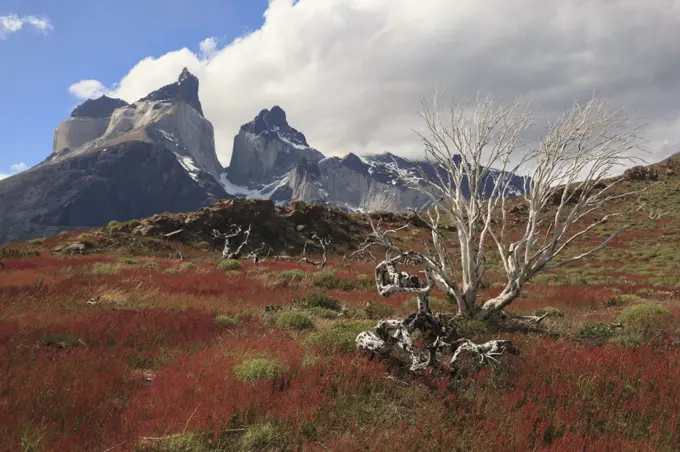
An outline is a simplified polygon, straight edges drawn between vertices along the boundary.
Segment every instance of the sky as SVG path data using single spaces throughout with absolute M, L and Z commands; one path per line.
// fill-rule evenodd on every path
M 165 84 L 175 81 L 184 66 L 200 78 L 199 94 L 205 114 L 214 126 L 218 157 L 224 166 L 228 166 L 234 134 L 262 109 L 280 105 L 287 113 L 290 124 L 306 134 L 309 143 L 327 155 L 368 154 L 387 151 L 413 158 L 422 151 L 415 130 L 421 129 L 420 102 L 441 87 L 452 100 L 490 93 L 502 100 L 528 100 L 544 117 L 554 117 L 578 99 L 586 100 L 595 92 L 608 98 L 612 106 L 625 108 L 634 121 L 646 124 L 643 133 L 651 153 L 643 156 L 652 163 L 680 150 L 680 0 L 577 0 L 562 2 L 539 0 L 235 0 L 118 0 L 112 3 L 75 0 L 1 0 L 0 11 L 0 176 L 17 173 L 44 160 L 51 152 L 54 129 L 84 99 L 105 94 L 133 102 Z

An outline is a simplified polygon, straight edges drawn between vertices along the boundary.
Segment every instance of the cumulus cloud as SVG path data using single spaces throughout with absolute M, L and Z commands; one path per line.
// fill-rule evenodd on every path
M 305 133 L 310 144 L 327 154 L 391 152 L 412 157 L 421 151 L 414 130 L 423 127 L 418 114 L 421 99 L 429 97 L 438 86 L 452 98 L 491 93 L 503 99 L 527 99 L 548 118 L 568 108 L 576 98 L 587 99 L 595 91 L 608 97 L 614 106 L 627 108 L 637 120 L 649 123 L 645 132 L 654 153 L 646 158 L 656 160 L 678 150 L 680 139 L 680 86 L 677 82 L 680 54 L 680 1 L 596 0 L 585 2 L 547 2 L 543 0 L 486 0 L 429 0 L 423 3 L 411 0 L 271 0 L 261 27 L 221 47 L 212 37 L 203 41 L 195 52 L 186 47 L 140 61 L 110 91 L 130 103 L 163 85 L 174 81 L 185 65 L 200 78 L 200 95 L 205 114 L 215 127 L 217 150 L 223 165 L 229 163 L 233 138 L 240 125 L 252 119 L 261 109 L 280 104 L 287 112 L 290 123 Z M 106 89 L 88 81 L 90 90 L 70 88 L 78 96 Z
M 17 163 L 10 166 L 10 173 L 0 173 L 0 180 L 4 179 L 16 174 L 24 171 L 28 169 L 29 167 L 26 163 L 22 162 L 18 163 Z
M 105 94 L 111 94 L 111 91 L 105 87 L 102 83 L 96 80 L 83 80 L 74 84 L 69 87 L 69 92 L 76 97 L 80 99 L 84 99 L 97 98 Z
M 20 16 L 16 14 L 11 14 L 4 16 L 0 16 L 0 39 L 4 38 L 8 35 L 19 31 L 26 26 L 32 27 L 42 32 L 46 32 L 53 29 L 53 28 L 48 18 L 41 18 L 32 15 L 26 16 Z
M 199 46 L 200 54 L 203 58 L 208 58 L 212 57 L 216 53 L 217 47 L 217 39 L 214 37 L 209 37 L 200 42 Z
M 10 170 L 11 168 L 12 172 L 16 173 L 24 171 L 28 169 L 28 165 L 26 163 L 22 162 L 19 163 L 11 165 Z

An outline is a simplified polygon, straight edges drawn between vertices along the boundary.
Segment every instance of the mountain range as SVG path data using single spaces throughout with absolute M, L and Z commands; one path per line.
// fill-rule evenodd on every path
M 52 153 L 42 162 L 29 170 L 0 181 L 0 243 L 53 235 L 63 230 L 101 226 L 112 220 L 125 221 L 164 212 L 181 212 L 195 210 L 212 204 L 221 199 L 246 198 L 265 198 L 282 205 L 298 200 L 313 204 L 322 204 L 353 212 L 418 210 L 427 206 L 428 200 L 421 192 L 409 188 L 393 174 L 395 170 L 404 171 L 416 177 L 435 177 L 438 170 L 426 162 L 413 162 L 388 153 L 366 156 L 327 157 L 309 144 L 304 134 L 290 125 L 285 111 L 279 106 L 261 110 L 253 120 L 241 126 L 234 139 L 232 156 L 228 168 L 223 168 L 216 155 L 213 125 L 204 115 L 198 94 L 199 80 L 185 68 L 174 83 L 164 86 L 132 104 L 105 96 L 88 100 L 74 109 L 70 117 L 58 125 L 55 131 Z M 521 194 L 524 179 L 513 175 L 512 190 Z M 488 181 L 490 185 L 499 172 L 491 170 Z

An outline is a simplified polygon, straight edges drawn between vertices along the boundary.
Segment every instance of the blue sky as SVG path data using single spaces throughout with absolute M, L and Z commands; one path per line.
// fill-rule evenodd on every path
M 0 153 L 0 174 L 14 171 L 11 166 L 21 162 L 33 167 L 51 153 L 54 128 L 67 117 L 78 102 L 68 91 L 68 86 L 83 79 L 97 79 L 108 86 L 122 78 L 138 62 L 148 56 L 158 57 L 169 51 L 187 47 L 197 52 L 200 40 L 214 36 L 222 42 L 229 42 L 246 32 L 261 27 L 268 0 L 118 0 L 114 1 L 70 0 L 1 0 L 0 17 L 15 14 L 20 17 L 31 16 L 49 19 L 52 29 L 44 33 L 29 26 L 0 38 Z

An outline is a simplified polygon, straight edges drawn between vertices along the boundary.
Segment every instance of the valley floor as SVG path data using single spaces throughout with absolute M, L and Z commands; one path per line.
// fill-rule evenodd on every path
M 626 232 L 596 259 L 536 278 L 512 309 L 525 314 L 549 312 L 543 333 L 505 332 L 481 322 L 461 322 L 462 333 L 477 341 L 499 338 L 511 339 L 523 354 L 504 358 L 498 369 L 470 365 L 455 378 L 426 375 L 413 379 L 389 373 L 384 363 L 359 355 L 353 346 L 357 332 L 372 329 L 380 317 L 403 317 L 415 310 L 415 302 L 405 294 L 382 299 L 375 290 L 372 263 L 347 264 L 334 255 L 324 270 L 273 259 L 257 265 L 249 261 L 218 263 L 217 254 L 185 249 L 185 260 L 111 253 L 64 258 L 49 252 L 59 243 L 70 243 L 77 233 L 21 245 L 22 254 L 3 258 L 6 268 L 0 274 L 0 449 L 15 451 L 235 450 L 374 451 L 475 451 L 504 450 L 672 451 L 680 442 L 680 273 L 680 229 L 676 223 L 657 224 L 657 233 Z M 486 296 L 499 289 L 500 274 L 491 274 Z M 433 310 L 448 311 L 453 307 L 434 294 Z M 341 316 L 340 303 L 350 309 Z

